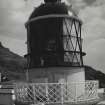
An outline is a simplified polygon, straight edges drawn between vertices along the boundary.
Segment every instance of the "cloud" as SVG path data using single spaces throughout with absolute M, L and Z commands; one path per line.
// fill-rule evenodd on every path
M 10 50 L 21 55 L 24 55 L 25 54 L 27 50 L 26 49 L 25 40 L 26 42 L 26 30 L 24 26 L 25 22 L 27 21 L 30 14 L 36 6 L 40 5 L 40 3 L 44 0 L 28 0 L 26 3 L 25 0 L 0 0 L 0 40 L 6 47 L 10 48 Z
M 96 0 L 96 2 L 92 5 L 96 6 L 100 6 L 105 5 L 105 0 Z
M 96 0 L 82 0 L 88 5 L 93 5 L 94 2 L 96 2 Z M 99 1 L 100 0 L 98 0 L 98 1 Z
M 83 1 L 85 0 L 68 0 L 69 3 L 72 4 L 72 8 L 78 13 L 80 10 L 81 9 L 85 8 L 87 6 L 86 2 Z
M 24 0 L 0 0 L 0 41 L 7 47 L 14 52 L 20 54 L 20 55 L 24 55 L 26 52 L 26 47 L 25 43 L 26 39 L 26 30 L 24 26 L 24 24 L 27 20 L 33 8 L 34 7 L 32 7 L 24 2 Z
M 27 47 L 25 43 L 25 40 L 21 40 L 19 39 L 13 38 L 6 36 L 0 36 L 0 41 L 2 41 L 2 43 L 4 46 L 8 48 L 15 53 L 16 53 L 22 56 L 26 54 L 27 52 Z
M 88 56 L 84 57 L 84 63 L 85 63 L 97 69 L 98 70 L 100 70 L 105 73 L 105 39 L 99 39 L 97 40 L 96 40 L 87 47 L 87 55 Z
M 105 69 L 104 71 L 105 65 L 105 56 L 104 58 L 105 50 L 104 46 L 105 44 L 105 17 L 104 19 L 105 15 L 104 13 L 105 9 L 105 0 L 98 0 L 94 1 L 91 5 L 87 5 L 84 9 L 81 8 L 78 15 L 79 15 L 79 16 L 83 21 L 82 35 L 84 39 L 84 43 L 83 48 L 87 53 L 86 57 L 84 58 L 85 64 L 90 65 L 104 72 L 105 74 Z
M 21 27 L 20 29 L 20 31 L 18 30 L 17 29 L 19 28 L 16 28 L 21 26 L 22 27 L 24 27 L 24 24 L 22 23 L 21 22 L 22 19 L 13 20 L 13 18 L 12 17 L 16 15 L 12 14 L 16 11 L 18 15 L 19 11 L 18 9 L 22 9 L 23 3 L 21 2 L 20 4 L 20 0 L 19 1 L 17 4 L 16 0 L 1 0 L 0 3 L 1 8 L 0 9 L 0 14 L 1 12 L 0 19 L 0 24 L 1 22 L 0 27 L 0 34 L 5 36 L 9 36 L 16 37 L 20 35 L 21 33 L 20 32 L 21 32 Z M 17 7 L 14 6 L 13 3 L 18 5 L 17 6 Z M 22 24 L 19 24 L 20 23 Z

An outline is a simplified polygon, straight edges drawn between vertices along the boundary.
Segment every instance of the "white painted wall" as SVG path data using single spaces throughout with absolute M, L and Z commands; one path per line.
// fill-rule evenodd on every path
M 85 89 L 85 83 L 84 85 L 85 79 L 85 73 L 84 68 L 77 67 L 79 68 L 75 67 L 73 68 L 63 68 L 63 71 L 65 71 L 64 74 L 61 75 L 62 74 L 58 74 L 61 76 L 58 77 L 60 77 L 58 81 L 58 82 L 63 83 L 67 82 L 69 84 L 68 87 L 69 89 L 70 87 L 70 90 L 73 96 L 76 97 L 74 96 L 78 97 L 82 95 L 83 93 L 84 95 Z
M 80 95 L 84 94 L 85 90 L 85 83 L 84 85 L 85 79 L 85 73 L 84 68 L 75 68 L 71 69 L 67 78 L 67 82 L 69 83 L 73 83 L 73 85 L 75 85 L 73 89 L 71 90 L 75 92 L 73 93 L 77 96 L 76 97 L 82 96 Z
M 85 80 L 85 73 L 84 68 L 80 68 L 80 67 L 77 68 L 73 67 L 75 68 L 70 68 L 69 73 L 67 77 L 67 81 L 68 83 L 75 82 L 84 82 Z

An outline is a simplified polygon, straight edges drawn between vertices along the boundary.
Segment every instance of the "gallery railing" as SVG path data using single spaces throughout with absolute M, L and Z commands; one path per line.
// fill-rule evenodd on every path
M 98 95 L 97 91 L 98 87 L 98 81 L 85 81 L 87 82 L 73 83 L 26 83 L 22 84 L 24 83 L 19 83 L 15 85 L 15 92 L 16 100 L 20 102 L 24 102 L 37 103 L 35 104 L 40 103 L 48 104 L 55 103 L 76 103 L 80 102 L 93 101 L 98 99 Z

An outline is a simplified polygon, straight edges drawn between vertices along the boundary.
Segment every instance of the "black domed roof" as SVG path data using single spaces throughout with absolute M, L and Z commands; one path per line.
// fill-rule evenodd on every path
M 27 21 L 25 25 L 26 25 L 27 28 L 27 25 L 33 21 L 46 18 L 54 18 L 54 17 L 69 18 L 74 19 L 78 21 L 82 24 L 82 22 L 78 17 L 74 10 L 72 9 L 72 5 L 69 6 L 62 2 L 48 2 L 50 3 L 46 3 L 42 4 L 33 10 L 33 11 L 30 16 L 28 21 Z M 61 0 L 57 0 L 59 1 Z
M 44 4 L 43 4 L 36 8 L 35 9 L 32 13 L 30 17 L 30 19 L 34 18 L 35 17 L 47 15 L 54 14 L 60 14 L 64 15 L 62 14 L 67 15 L 68 13 L 68 7 L 64 4 L 66 3 L 46 3 Z

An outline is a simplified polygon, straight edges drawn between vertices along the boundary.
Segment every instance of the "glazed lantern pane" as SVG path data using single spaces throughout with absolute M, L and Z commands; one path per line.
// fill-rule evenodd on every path
M 81 23 L 80 25 L 79 21 L 72 19 L 65 18 L 64 20 L 63 18 L 63 41 L 64 55 L 64 62 L 78 63 L 77 64 L 77 66 L 80 62 L 80 51 L 82 40 L 80 36 Z

